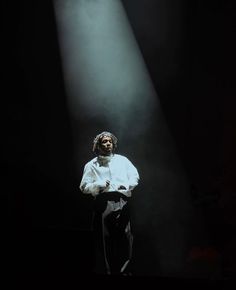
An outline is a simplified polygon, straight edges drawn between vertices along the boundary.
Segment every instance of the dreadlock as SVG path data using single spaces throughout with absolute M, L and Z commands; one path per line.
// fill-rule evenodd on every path
M 116 148 L 117 146 L 117 142 L 118 140 L 112 133 L 105 131 L 99 134 L 94 138 L 93 145 L 93 152 L 97 153 L 98 152 L 98 148 L 100 144 L 100 142 L 102 139 L 102 138 L 106 136 L 111 138 L 113 143 L 113 152 Z

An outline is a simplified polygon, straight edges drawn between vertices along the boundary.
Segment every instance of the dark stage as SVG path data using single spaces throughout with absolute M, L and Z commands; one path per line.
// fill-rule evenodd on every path
M 109 120 L 110 99 L 100 104 L 95 97 L 91 102 L 94 111 L 87 116 L 82 103 L 76 116 L 72 114 L 68 102 L 67 76 L 63 67 L 63 54 L 60 48 L 59 35 L 54 7 L 61 1 L 24 1 L 13 3 L 4 1 L 2 27 L 3 68 L 2 88 L 4 136 L 3 141 L 4 188 L 2 192 L 2 223 L 4 242 L 2 264 L 7 273 L 73 273 L 82 277 L 95 277 L 93 269 L 94 258 L 92 221 L 92 197 L 81 193 L 79 187 L 84 165 L 92 156 L 91 149 L 93 139 L 96 133 L 107 128 L 119 136 L 118 153 L 126 155 L 133 160 L 140 172 L 141 182 L 134 192 L 131 207 L 133 217 L 134 241 L 133 277 L 120 277 L 135 282 L 184 283 L 198 285 L 202 283 L 219 283 L 234 279 L 236 272 L 236 177 L 235 170 L 236 158 L 235 77 L 235 48 L 233 28 L 235 4 L 228 1 L 205 1 L 137 0 L 121 1 L 139 51 L 138 55 L 144 63 L 153 87 L 150 94 L 153 105 L 139 103 L 146 91 L 142 92 L 127 113 L 121 103 L 121 111 L 113 111 Z M 79 102 L 83 99 L 82 85 L 87 84 L 87 91 L 97 93 L 93 80 L 107 80 L 109 86 L 109 66 L 104 66 L 98 75 L 90 74 L 91 80 L 82 81 L 82 74 L 86 69 L 81 56 L 80 75 L 76 76 L 80 90 L 77 95 Z M 123 87 L 122 95 L 129 91 L 129 84 L 135 84 L 131 91 L 137 94 L 142 84 L 130 79 L 128 85 Z M 117 88 L 121 81 L 124 65 L 114 78 L 112 88 Z M 153 110 L 151 117 L 143 114 L 145 107 L 148 113 L 149 107 Z M 78 43 L 78 54 L 83 53 L 79 38 Z M 89 1 L 89 9 L 100 1 Z M 111 49 L 109 56 L 113 57 L 113 46 L 109 43 Z M 121 57 L 114 48 L 114 57 Z M 82 35 L 83 30 L 80 26 L 78 32 Z M 108 112 L 104 118 L 102 109 Z M 92 56 L 99 60 L 100 54 Z M 63 1 L 70 4 L 77 1 Z

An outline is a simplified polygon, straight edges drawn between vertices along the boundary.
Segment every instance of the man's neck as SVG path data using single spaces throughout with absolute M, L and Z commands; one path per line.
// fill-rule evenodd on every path
M 112 153 L 110 154 L 99 154 L 99 156 L 103 157 L 101 158 L 105 158 L 108 157 L 106 158 L 111 157 L 115 154 Z

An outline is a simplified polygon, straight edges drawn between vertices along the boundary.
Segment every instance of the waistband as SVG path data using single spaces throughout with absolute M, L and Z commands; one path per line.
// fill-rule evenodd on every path
M 103 199 L 117 202 L 120 201 L 120 197 L 121 198 L 126 201 L 127 201 L 131 198 L 119 192 L 115 191 L 110 191 L 112 192 L 103 192 L 98 195 L 97 198 L 99 197 L 99 198 Z

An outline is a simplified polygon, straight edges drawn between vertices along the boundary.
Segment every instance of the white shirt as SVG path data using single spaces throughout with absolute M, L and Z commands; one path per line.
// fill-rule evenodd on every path
M 118 154 L 114 154 L 110 156 L 99 156 L 94 158 L 85 165 L 83 174 L 82 179 L 80 185 L 80 189 L 83 193 L 87 194 L 91 194 L 95 196 L 100 193 L 101 187 L 105 187 L 107 179 L 110 181 L 110 185 L 103 190 L 103 192 L 109 192 L 116 191 L 121 193 L 129 197 L 131 196 L 131 192 L 138 184 L 139 179 L 139 175 L 137 170 L 133 164 L 125 157 Z M 127 189 L 118 189 L 122 184 Z

